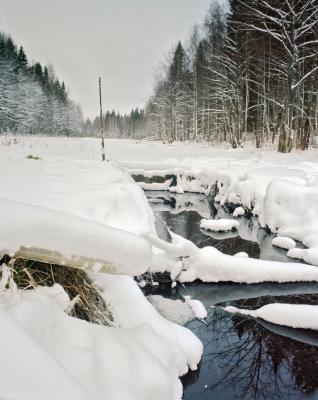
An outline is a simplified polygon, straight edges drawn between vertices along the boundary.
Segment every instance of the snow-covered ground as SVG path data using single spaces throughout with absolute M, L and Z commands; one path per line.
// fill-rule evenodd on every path
M 147 176 L 173 174 L 178 177 L 176 192 L 201 190 L 207 192 L 214 186 L 218 186 L 217 200 L 221 203 L 233 202 L 258 214 L 260 223 L 281 236 L 286 236 L 303 242 L 308 249 L 297 248 L 289 250 L 290 257 L 301 258 L 314 265 L 318 265 L 318 166 L 316 150 L 286 155 L 248 150 L 217 149 L 204 144 L 183 144 L 139 143 L 132 141 L 106 140 L 107 153 L 113 163 L 100 163 L 100 144 L 99 139 L 27 137 L 18 138 L 2 137 L 0 143 L 0 180 L 14 183 L 1 185 L 0 194 L 3 204 L 3 220 L 9 225 L 10 218 L 14 216 L 7 211 L 9 199 L 15 208 L 24 207 L 20 214 L 31 213 L 38 224 L 27 224 L 20 218 L 14 218 L 20 235 L 14 235 L 14 224 L 7 227 L 10 234 L 2 240 L 12 253 L 21 245 L 39 249 L 48 247 L 48 242 L 56 247 L 48 249 L 74 262 L 85 260 L 84 266 L 96 269 L 104 269 L 137 275 L 150 268 L 153 272 L 166 270 L 183 280 L 201 279 L 208 281 L 232 280 L 239 282 L 259 282 L 263 279 L 276 281 L 317 280 L 318 269 L 304 266 L 300 264 L 267 263 L 249 259 L 246 274 L 232 274 L 233 259 L 211 248 L 199 250 L 194 247 L 190 258 L 188 242 L 174 236 L 178 249 L 176 257 L 175 245 L 155 244 L 156 238 L 153 215 L 141 190 L 127 175 L 122 168 L 128 168 L 131 173 Z M 44 230 L 39 219 L 50 226 L 51 237 L 35 234 L 34 229 Z M 79 232 L 79 242 L 67 231 L 75 223 Z M 52 240 L 60 230 L 65 230 L 65 235 Z M 119 235 L 122 239 L 120 248 L 116 248 Z M 84 241 L 90 239 L 91 246 L 83 246 Z M 215 269 L 215 260 L 219 260 L 220 269 Z M 41 158 L 38 160 L 26 158 L 30 155 Z M 125 252 L 121 251 L 123 243 L 127 244 Z M 103 236 L 104 246 L 97 239 Z M 181 256 L 189 257 L 182 263 Z M 19 227 L 26 226 L 25 232 Z M 31 206 L 28 212 L 24 209 Z M 26 241 L 23 245 L 24 234 Z
M 157 238 L 153 214 L 142 190 L 127 173 L 149 176 L 175 175 L 177 186 L 164 188 L 179 193 L 189 191 L 207 193 L 217 184 L 219 204 L 231 202 L 242 208 L 237 216 L 250 209 L 259 217 L 259 221 L 280 236 L 300 241 L 309 249 L 291 248 L 288 254 L 318 266 L 318 151 L 285 155 L 247 150 L 215 149 L 205 144 L 182 144 L 138 143 L 131 141 L 106 140 L 106 151 L 112 163 L 102 163 L 98 139 L 28 137 L 0 137 L 0 252 L 84 268 L 102 289 L 114 315 L 116 327 L 109 328 L 97 326 L 72 318 L 65 314 L 65 294 L 61 288 L 23 292 L 15 289 L 12 281 L 10 290 L 1 284 L 0 303 L 1 341 L 4 345 L 7 357 L 18 354 L 0 379 L 0 397 L 7 398 L 17 371 L 22 371 L 25 392 L 29 398 L 47 399 L 54 391 L 56 398 L 123 398 L 131 400 L 156 399 L 179 400 L 182 396 L 182 388 L 178 377 L 190 368 L 195 369 L 202 353 L 202 344 L 187 329 L 171 323 L 158 314 L 130 277 L 101 275 L 105 272 L 135 276 L 147 271 L 169 271 L 173 279 L 189 283 L 197 279 L 207 282 L 226 281 L 252 283 L 268 281 L 281 282 L 318 281 L 318 267 L 296 263 L 281 263 L 228 256 L 211 247 L 200 249 L 190 242 L 172 233 L 172 244 Z M 194 314 L 205 319 L 206 313 L 203 305 L 187 297 L 186 302 Z M 32 373 L 41 376 L 40 398 L 35 396 Z M 52 373 L 57 383 L 58 390 L 45 392 L 45 385 Z M 22 398 L 21 388 L 15 386 L 11 398 Z M 36 364 L 32 369 L 27 361 L 19 370 L 20 356 Z
M 186 373 L 188 368 L 196 369 L 202 353 L 202 344 L 189 330 L 164 319 L 145 298 L 132 278 L 124 276 L 116 276 L 94 273 L 92 277 L 105 293 L 111 308 L 115 327 L 108 327 L 97 325 L 68 316 L 65 312 L 70 301 L 62 287 L 58 285 L 51 287 L 38 287 L 34 290 L 18 291 L 12 281 L 10 288 L 5 288 L 9 278 L 7 266 L 2 266 L 4 273 L 0 282 L 0 338 L 2 346 L 0 386 L 0 398 L 5 399 L 37 399 L 42 400 L 81 399 L 85 400 L 112 399 L 147 400 L 151 398 L 158 400 L 166 399 L 180 400 L 182 396 L 182 386 L 178 377 Z
M 1 153 L 0 158 L 0 216 L 2 223 L 0 234 L 1 251 L 10 254 L 28 251 L 30 258 L 41 259 L 42 250 L 49 250 L 52 263 L 62 260 L 72 265 L 135 275 L 145 272 L 148 268 L 151 258 L 151 247 L 138 233 L 145 231 L 155 233 L 154 218 L 143 192 L 124 171 L 113 165 L 95 161 L 75 160 L 71 158 L 52 159 L 47 157 L 40 160 L 29 159 L 25 157 L 6 158 Z M 121 250 L 125 242 L 125 253 Z
M 154 217 L 142 190 L 122 168 L 112 163 L 105 163 L 82 156 L 72 146 L 60 151 L 64 139 L 32 138 L 26 148 L 24 138 L 15 143 L 1 137 L 0 156 L 0 256 L 4 254 L 79 267 L 91 271 L 91 277 L 105 293 L 105 297 L 111 309 L 115 327 L 102 327 L 69 317 L 65 312 L 70 301 L 62 288 L 58 286 L 24 291 L 16 289 L 13 281 L 8 289 L 9 269 L 3 264 L 1 268 L 0 297 L 0 341 L 5 347 L 1 360 L 0 397 L 7 399 L 90 399 L 119 398 L 133 400 L 163 399 L 180 400 L 182 396 L 182 387 L 179 377 L 190 369 L 196 369 L 202 354 L 202 344 L 189 330 L 164 319 L 146 299 L 131 277 L 118 275 L 99 275 L 98 271 L 137 276 L 148 270 L 152 260 L 152 246 L 143 236 L 147 234 L 156 235 Z M 78 140 L 68 141 L 75 145 Z

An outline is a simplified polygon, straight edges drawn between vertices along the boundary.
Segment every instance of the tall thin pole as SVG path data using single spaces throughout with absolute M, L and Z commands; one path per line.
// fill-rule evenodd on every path
M 106 157 L 105 156 L 105 150 L 104 135 L 103 124 L 103 120 L 102 101 L 102 92 L 101 77 L 99 77 L 99 90 L 100 108 L 100 121 L 101 139 L 101 143 L 102 157 L 102 161 L 105 161 Z

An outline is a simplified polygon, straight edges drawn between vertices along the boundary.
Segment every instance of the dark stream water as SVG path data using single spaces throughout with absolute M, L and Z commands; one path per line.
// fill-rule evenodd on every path
M 185 400 L 284 399 L 288 400 L 301 399 L 318 399 L 318 333 L 313 331 L 288 328 L 241 316 L 231 315 L 211 306 L 224 306 L 231 305 L 241 308 L 255 309 L 269 303 L 280 302 L 310 304 L 318 304 L 318 284 L 259 284 L 255 285 L 233 284 L 212 284 L 194 283 L 172 289 L 168 287 L 158 287 L 151 289 L 151 294 L 158 294 L 171 299 L 177 299 L 186 293 L 203 303 L 208 311 L 207 326 L 196 320 L 185 325 L 201 339 L 204 345 L 204 355 L 198 371 L 187 374 L 183 379 Z M 254 258 L 291 262 L 285 251 L 275 248 L 270 244 L 273 237 L 260 227 L 256 218 L 239 218 L 240 226 L 237 232 L 224 234 L 207 234 L 200 230 L 199 223 L 202 218 L 232 218 L 226 209 L 220 208 L 201 195 L 174 195 L 166 193 L 148 192 L 147 197 L 158 218 L 163 220 L 171 230 L 194 242 L 198 247 L 214 246 L 226 254 L 233 254 L 244 251 Z

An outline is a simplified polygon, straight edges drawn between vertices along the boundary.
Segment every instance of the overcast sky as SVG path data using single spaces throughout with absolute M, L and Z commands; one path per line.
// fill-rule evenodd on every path
M 65 82 L 72 98 L 82 105 L 84 115 L 91 117 L 98 113 L 98 94 L 97 83 L 99 74 L 103 79 L 104 108 L 117 110 L 128 113 L 132 107 L 143 106 L 152 89 L 154 69 L 178 40 L 186 38 L 195 22 L 200 22 L 211 1 L 212 0 L 0 0 L 0 30 L 11 34 L 18 45 L 23 45 L 29 58 L 45 64 L 52 63 L 59 78 Z

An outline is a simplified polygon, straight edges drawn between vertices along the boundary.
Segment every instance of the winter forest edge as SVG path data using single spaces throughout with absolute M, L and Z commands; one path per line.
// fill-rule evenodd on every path
M 304 150 L 316 144 L 318 124 L 318 39 L 317 4 L 314 0 L 285 2 L 277 1 L 232 0 L 227 4 L 212 3 L 201 25 L 195 25 L 188 41 L 184 44 L 179 42 L 157 69 L 156 81 L 152 96 L 148 99 L 145 109 L 133 109 L 129 115 L 107 110 L 103 115 L 103 123 L 107 137 L 140 139 L 148 137 L 157 138 L 164 142 L 183 141 L 207 141 L 215 144 L 226 143 L 234 148 L 243 146 L 245 142 L 252 142 L 257 149 L 269 145 L 281 152 L 288 152 L 293 149 Z M 100 118 L 84 121 L 80 107 L 69 98 L 65 85 L 56 77 L 52 66 L 47 67 L 37 63 L 30 65 L 22 47 L 18 49 L 10 37 L 0 34 L 0 86 L 0 129 L 2 133 L 42 134 L 76 136 L 99 136 Z

